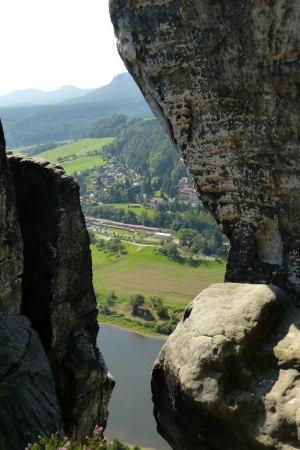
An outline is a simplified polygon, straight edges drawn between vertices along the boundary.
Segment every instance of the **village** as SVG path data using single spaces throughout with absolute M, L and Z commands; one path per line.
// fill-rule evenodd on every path
M 143 205 L 153 208 L 158 205 L 163 205 L 169 202 L 173 202 L 175 197 L 171 198 L 164 193 L 161 188 L 158 177 L 154 177 L 150 178 L 146 173 L 136 174 L 133 170 L 123 166 L 117 165 L 116 159 L 110 159 L 105 166 L 97 167 L 93 166 L 83 172 L 75 172 L 74 176 L 81 188 L 81 194 L 80 199 L 82 204 L 91 203 L 127 203 L 133 208 L 137 208 Z M 198 204 L 201 203 L 189 177 L 183 177 L 178 181 L 177 192 L 178 201 L 189 203 L 194 207 Z M 127 202 L 121 194 L 122 186 L 127 190 Z

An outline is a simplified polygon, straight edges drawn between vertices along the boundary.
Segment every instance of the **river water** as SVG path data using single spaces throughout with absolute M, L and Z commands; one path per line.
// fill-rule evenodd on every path
M 123 442 L 157 450 L 170 450 L 171 448 L 167 443 L 156 431 L 156 424 L 152 413 L 153 408 L 150 383 L 152 366 L 165 340 L 146 336 L 130 331 L 101 323 L 98 338 L 98 345 L 104 357 L 109 370 L 117 381 L 109 405 L 109 416 L 108 423 L 105 433 L 109 438 L 116 438 Z

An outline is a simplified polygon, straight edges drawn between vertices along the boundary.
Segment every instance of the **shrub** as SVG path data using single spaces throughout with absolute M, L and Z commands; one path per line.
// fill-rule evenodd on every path
M 157 314 L 160 319 L 168 318 L 168 312 L 167 307 L 166 307 L 161 304 L 159 305 L 158 306 L 156 310 Z
M 25 450 L 83 450 L 88 448 L 90 450 L 109 450 L 110 446 L 113 442 L 108 442 L 106 438 L 103 434 L 103 428 L 96 426 L 93 432 L 92 437 L 87 438 L 87 442 L 85 446 L 76 442 L 77 441 L 70 442 L 66 436 L 63 440 L 59 438 L 58 433 L 52 434 L 50 438 L 39 437 L 39 443 L 28 444 Z
M 150 298 L 150 302 L 151 306 L 155 307 L 159 307 L 157 306 L 162 305 L 162 298 L 157 296 L 151 296 Z
M 114 305 L 116 297 L 115 295 L 115 291 L 113 290 L 111 291 L 110 292 L 106 294 L 105 299 L 110 306 Z
M 168 322 L 163 323 L 161 324 L 157 324 L 156 326 L 156 330 L 157 332 L 162 334 L 169 335 L 173 332 L 176 326 L 177 325 L 175 325 L 168 321 Z
M 140 306 L 144 303 L 145 299 L 144 296 L 143 296 L 139 294 L 134 294 L 129 297 L 129 302 L 132 307 L 132 314 L 135 315 L 138 313 L 139 307 Z

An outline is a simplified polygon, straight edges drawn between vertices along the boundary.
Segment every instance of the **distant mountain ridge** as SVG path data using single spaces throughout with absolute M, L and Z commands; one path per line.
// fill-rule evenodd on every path
M 144 98 L 135 82 L 129 73 L 126 72 L 116 75 L 110 83 L 82 96 L 71 99 L 66 100 L 62 103 L 74 104 L 83 103 L 91 103 L 115 100 L 120 101 L 128 100 L 129 101 L 134 101 L 145 102 Z
M 129 73 L 126 72 L 116 75 L 110 83 L 99 88 L 82 89 L 72 86 L 64 86 L 59 89 L 50 92 L 46 92 L 38 89 L 32 88 L 21 90 L 17 90 L 7 94 L 0 96 L 0 107 L 11 106 L 15 107 L 57 104 L 61 103 L 65 104 L 96 103 L 114 100 L 121 101 L 132 101 L 145 102 L 145 101 L 138 87 Z
M 0 106 L 12 106 L 16 107 L 20 106 L 41 104 L 42 105 L 59 103 L 63 101 L 77 97 L 83 96 L 93 91 L 95 89 L 82 89 L 72 86 L 64 86 L 59 89 L 49 92 L 45 92 L 37 89 L 31 88 L 23 90 L 17 90 L 7 94 L 0 96 Z
M 51 104 L 35 104 L 18 106 L 0 106 L 0 116 L 4 127 L 7 145 L 12 148 L 68 140 L 81 139 L 85 131 L 96 122 L 112 114 L 123 114 L 130 118 L 139 118 L 154 117 L 151 110 L 132 78 L 127 72 L 115 77 L 110 84 L 75 99 L 69 99 L 62 102 Z

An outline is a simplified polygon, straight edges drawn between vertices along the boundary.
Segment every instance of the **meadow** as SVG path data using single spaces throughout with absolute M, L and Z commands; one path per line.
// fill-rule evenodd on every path
M 135 293 L 139 293 L 145 296 L 152 296 L 156 295 L 162 297 L 166 305 L 184 307 L 199 293 L 211 284 L 217 282 L 223 282 L 225 270 L 225 262 L 220 260 L 210 260 L 202 259 L 196 261 L 180 257 L 173 259 L 163 255 L 155 254 L 155 246 L 143 247 L 133 244 L 126 244 L 126 248 L 128 254 L 109 261 L 104 253 L 99 251 L 92 245 L 92 249 L 94 281 L 94 285 L 96 292 L 107 293 L 114 289 L 116 296 L 128 296 Z
M 122 203 L 105 203 L 106 206 L 110 206 L 123 209 L 126 213 L 129 210 L 133 211 L 138 217 L 140 216 L 142 212 L 147 212 L 148 216 L 148 217 L 152 218 L 154 210 L 151 207 L 151 209 L 143 207 L 142 204 L 140 207 L 136 207 L 128 206 L 128 204 Z
M 67 173 L 72 174 L 76 171 L 83 171 L 93 166 L 102 166 L 106 164 L 100 155 L 89 156 L 87 152 L 92 152 L 96 150 L 101 150 L 103 146 L 111 143 L 115 139 L 112 137 L 110 138 L 106 138 L 94 139 L 88 138 L 81 140 L 50 150 L 41 153 L 35 156 L 41 157 L 56 163 L 58 162 L 58 158 L 71 158 L 73 154 L 77 157 L 60 163 Z
M 100 321 L 134 329 L 149 334 L 157 333 L 157 326 L 168 326 L 176 324 L 175 318 L 180 319 L 186 306 L 204 289 L 213 283 L 223 282 L 225 270 L 225 260 L 209 260 L 205 259 L 193 260 L 179 256 L 172 258 L 165 256 L 156 253 L 157 245 L 147 246 L 123 242 L 125 246 L 124 253 L 113 256 L 98 250 L 95 245 L 91 245 L 93 264 L 93 281 L 100 311 L 99 317 Z M 132 307 L 130 303 L 130 295 L 139 294 L 145 296 L 145 302 L 140 308 L 140 313 L 132 317 Z M 167 317 L 161 320 L 149 298 L 154 296 L 160 297 L 167 310 Z M 111 311 L 105 313 L 105 309 Z M 167 334 L 163 329 L 162 333 Z

